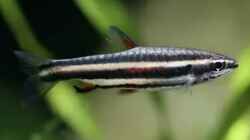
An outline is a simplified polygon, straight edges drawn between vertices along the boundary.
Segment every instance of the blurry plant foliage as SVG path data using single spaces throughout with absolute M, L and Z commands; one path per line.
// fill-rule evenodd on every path
M 81 139 L 87 139 L 96 140 L 101 139 L 100 134 L 96 127 L 95 123 L 89 115 L 86 100 L 81 97 L 75 93 L 71 86 L 65 82 L 60 82 L 47 94 L 46 99 L 54 113 L 58 115 L 62 119 L 78 134 Z M 45 57 L 52 57 L 53 55 L 38 41 L 33 33 L 31 28 L 28 23 L 19 6 L 15 0 L 0 0 L 0 7 L 1 13 L 11 30 L 14 34 L 16 39 L 19 44 L 20 48 L 31 53 L 38 54 Z M 126 13 L 122 5 L 117 1 L 110 0 L 109 3 L 100 1 L 84 0 L 77 0 L 76 3 L 82 11 L 92 22 L 100 31 L 103 35 L 106 31 L 105 28 L 107 29 L 111 25 L 115 25 L 127 30 L 127 31 L 132 29 L 128 19 L 129 17 Z M 37 139 L 41 138 L 41 135 L 34 134 L 31 139 Z
M 214 132 L 215 132 L 214 135 L 213 139 L 217 140 L 226 139 L 230 139 L 238 137 L 239 139 L 244 137 L 244 139 L 242 140 L 247 140 L 250 138 L 245 136 L 250 135 L 250 131 L 249 127 L 246 127 L 245 124 L 250 127 L 250 119 L 245 119 L 249 117 L 249 113 L 250 105 L 249 99 L 250 101 L 250 71 L 249 73 L 250 67 L 249 61 L 250 59 L 250 47 L 249 47 L 244 50 L 241 53 L 239 60 L 239 67 L 236 71 L 232 79 L 231 90 L 232 88 L 233 93 L 231 101 L 228 106 L 227 105 L 224 112 L 223 112 L 221 120 L 218 125 Z
M 249 62 L 250 58 L 250 49 L 248 48 L 241 53 L 240 66 L 232 80 L 232 89 L 234 93 L 232 100 L 226 109 L 220 122 L 214 131 L 214 136 L 207 139 L 223 140 L 221 139 L 230 140 L 238 139 L 245 140 L 249 139 L 250 127 L 249 111 L 250 99 L 250 66 Z M 77 95 L 69 84 L 65 82 L 61 82 L 55 86 L 45 98 L 54 113 L 66 123 L 82 139 L 87 139 L 96 140 L 103 139 L 95 123 L 90 116 L 88 111 L 86 99 L 82 96 Z M 99 30 L 101 34 L 105 35 L 109 26 L 114 25 L 120 27 L 121 29 L 138 38 L 138 34 L 135 30 L 134 24 L 120 1 L 116 0 L 73 0 L 85 16 L 86 15 L 91 23 Z M 46 57 L 53 57 L 52 53 L 45 49 L 42 44 L 38 41 L 21 10 L 16 0 L 0 0 L 0 9 L 3 16 L 10 29 L 13 33 L 21 49 L 33 53 L 39 54 Z M 159 94 L 154 94 L 151 99 L 154 101 L 160 115 L 166 110 L 164 107 L 164 102 Z M 35 140 L 38 139 L 43 139 L 41 135 L 34 134 L 30 137 Z M 51 129 L 46 130 L 41 134 L 50 135 L 48 134 Z M 51 128 L 58 123 L 52 121 Z M 164 139 L 171 139 L 167 136 L 161 138 Z

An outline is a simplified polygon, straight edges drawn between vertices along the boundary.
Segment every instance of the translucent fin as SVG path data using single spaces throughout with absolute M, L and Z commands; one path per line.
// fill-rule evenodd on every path
M 127 35 L 118 28 L 119 27 L 114 26 L 110 26 L 108 33 L 109 37 L 109 40 L 110 42 L 115 44 L 119 46 L 125 46 L 125 48 L 130 49 L 135 47 L 138 45 L 131 39 L 130 39 L 128 35 Z
M 25 74 L 32 75 L 32 74 L 36 74 L 38 71 L 38 66 L 43 63 L 49 61 L 48 59 L 43 58 L 36 56 L 20 51 L 14 51 L 14 53 L 17 57 L 22 68 Z
M 125 95 L 126 94 L 133 94 L 137 92 L 137 90 L 135 89 L 120 89 L 119 94 Z
M 192 86 L 195 80 L 191 77 L 190 77 L 188 81 L 184 86 L 187 92 L 188 92 L 191 96 L 193 92 L 192 91 Z M 191 67 L 190 65 L 189 67 Z M 191 69 L 190 68 L 190 70 L 191 70 Z
M 24 91 L 25 100 L 29 103 L 37 103 L 37 101 L 39 101 L 41 96 L 45 96 L 48 92 L 56 83 L 57 82 L 44 82 L 40 80 L 37 76 L 32 76 L 28 78 L 24 83 L 23 89 Z
M 73 80 L 68 80 L 68 84 L 69 82 L 74 88 L 77 93 L 79 93 L 83 94 L 88 93 L 96 89 L 97 87 L 97 86 L 91 83 L 85 82 L 84 80 L 78 79 L 71 79 Z
M 35 75 L 30 77 L 25 81 L 24 86 L 25 93 L 26 91 L 28 95 L 36 94 L 43 95 L 47 93 L 55 84 L 57 82 L 44 82 L 41 80 L 40 79 L 40 78 Z
M 82 85 L 78 86 L 80 85 L 75 85 L 73 86 L 78 93 L 87 93 L 92 91 L 96 89 L 96 86 L 92 84 L 86 83 L 82 83 Z
M 39 70 L 38 67 L 41 64 L 49 60 L 44 59 L 34 56 L 28 54 L 23 52 L 17 51 L 14 52 L 19 60 L 19 61 L 24 72 L 25 73 L 29 76 L 24 84 L 24 90 L 26 95 L 28 95 L 28 99 L 30 97 L 34 97 L 37 95 L 42 95 L 46 93 L 55 83 L 56 82 L 46 82 L 42 81 L 38 75 Z

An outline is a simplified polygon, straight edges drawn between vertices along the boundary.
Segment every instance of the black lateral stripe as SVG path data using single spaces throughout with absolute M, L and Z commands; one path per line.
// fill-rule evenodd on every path
M 141 68 L 134 68 L 109 70 L 105 70 L 99 71 L 101 70 L 95 71 L 86 71 L 66 72 L 60 72 L 54 73 L 42 78 L 49 81 L 52 80 L 59 80 L 75 78 L 86 79 L 113 79 L 122 78 L 126 79 L 133 78 L 168 78 L 190 74 L 192 67 L 189 65 L 182 67 L 172 67 L 168 68 L 164 67 Z
M 204 59 L 208 59 L 212 57 L 219 57 L 218 55 L 196 49 L 176 48 L 153 48 L 145 47 L 147 48 L 139 47 L 126 51 L 110 54 L 105 54 L 89 56 L 69 59 L 59 60 L 53 60 L 49 62 L 43 64 L 39 66 L 40 70 L 42 69 L 49 68 L 55 66 L 64 66 L 73 65 L 92 64 L 102 64 L 109 63 L 130 62 L 138 62 L 145 61 L 149 62 L 166 61 L 172 61 L 191 60 Z
M 104 85 L 106 86 L 100 85 L 96 85 L 97 88 L 101 88 L 105 89 L 108 88 L 106 89 L 111 88 L 153 88 L 168 87 L 173 87 L 182 86 L 186 84 L 185 82 L 180 82 L 178 83 L 170 83 L 166 84 L 165 82 L 165 84 L 157 83 L 153 83 L 141 85 L 132 84 L 128 84 L 114 85 Z

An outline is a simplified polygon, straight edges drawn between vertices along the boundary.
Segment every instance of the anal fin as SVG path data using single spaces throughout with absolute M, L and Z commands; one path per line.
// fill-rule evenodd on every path
M 80 93 L 84 93 L 92 91 L 96 88 L 95 85 L 89 86 L 80 86 L 74 85 L 73 87 L 75 88 L 76 92 Z
M 92 91 L 96 89 L 96 85 L 89 83 L 81 81 L 77 81 L 79 82 L 75 82 L 74 81 L 73 86 L 77 93 L 86 93 Z

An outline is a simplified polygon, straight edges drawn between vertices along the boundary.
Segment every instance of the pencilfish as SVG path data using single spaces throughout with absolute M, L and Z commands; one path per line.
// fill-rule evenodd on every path
M 102 54 L 75 58 L 55 60 L 47 60 L 45 61 L 37 60 L 33 57 L 21 52 L 17 51 L 16 54 L 23 62 L 29 65 L 33 68 L 30 73 L 31 77 L 29 81 L 35 85 L 36 90 L 39 89 L 39 92 L 46 91 L 56 82 L 62 80 L 67 80 L 76 79 L 80 83 L 72 86 L 79 92 L 86 92 L 91 91 L 97 88 L 104 89 L 109 88 L 132 89 L 158 88 L 165 87 L 171 88 L 174 87 L 190 86 L 202 83 L 221 76 L 229 72 L 238 67 L 238 63 L 234 59 L 224 55 L 201 50 L 198 49 L 186 48 L 147 46 L 138 45 L 123 32 L 119 28 L 112 26 L 110 29 L 111 40 L 115 40 L 127 48 L 125 51 L 107 54 Z

